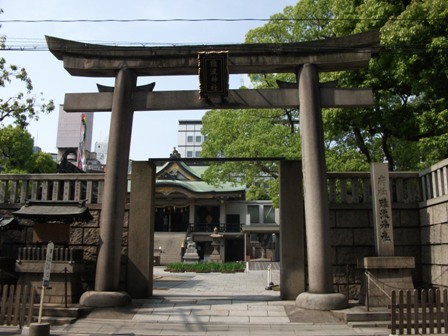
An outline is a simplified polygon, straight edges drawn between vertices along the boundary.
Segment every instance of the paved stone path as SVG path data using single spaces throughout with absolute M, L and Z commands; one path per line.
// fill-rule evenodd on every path
M 228 335 L 352 335 L 389 335 L 389 330 L 381 328 L 352 328 L 336 318 L 329 312 L 314 312 L 303 314 L 303 322 L 290 322 L 301 320 L 300 310 L 298 315 L 293 301 L 280 301 L 280 292 L 266 289 L 268 277 L 267 271 L 252 271 L 231 274 L 213 273 L 165 273 L 162 267 L 155 267 L 154 297 L 147 299 L 134 301 L 132 307 L 108 308 L 96 309 L 86 318 L 77 320 L 74 324 L 51 327 L 51 335 L 194 335 L 205 336 Z M 0 335 L 18 335 L 13 328 L 6 329 L 0 327 Z M 279 284 L 279 271 L 275 269 L 272 273 L 273 284 Z M 297 314 L 293 319 L 287 314 L 293 311 Z

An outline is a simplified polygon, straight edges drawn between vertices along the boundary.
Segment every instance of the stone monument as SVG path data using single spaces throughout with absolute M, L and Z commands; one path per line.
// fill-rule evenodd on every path
M 389 181 L 388 167 L 387 163 L 373 163 L 371 166 L 371 177 L 373 208 L 373 212 L 375 235 L 375 248 L 376 256 L 370 257 L 366 257 L 358 261 L 358 267 L 365 270 L 365 276 L 363 280 L 361 291 L 360 303 L 370 306 L 387 306 L 389 300 L 390 292 L 394 289 L 414 289 L 411 273 L 415 266 L 415 257 L 395 256 L 391 200 Z

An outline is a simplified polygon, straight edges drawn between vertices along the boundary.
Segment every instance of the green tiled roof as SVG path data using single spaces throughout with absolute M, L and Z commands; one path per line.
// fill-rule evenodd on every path
M 170 180 L 158 180 L 155 185 L 168 185 L 172 186 L 181 187 L 196 193 L 205 193 L 240 192 L 245 191 L 245 187 L 240 185 L 234 185 L 230 183 L 226 183 L 216 187 L 207 183 L 203 181 L 192 181 Z
M 180 187 L 195 193 L 221 193 L 244 192 L 246 188 L 244 185 L 236 185 L 232 183 L 224 183 L 218 186 L 211 185 L 202 180 L 202 175 L 208 167 L 203 165 L 201 166 L 194 165 L 190 166 L 181 161 L 176 163 L 180 166 L 180 173 L 184 175 L 196 178 L 196 180 L 176 179 L 157 179 L 156 186 L 167 186 Z M 170 161 L 162 166 L 157 167 L 157 176 L 164 171 L 170 171 Z

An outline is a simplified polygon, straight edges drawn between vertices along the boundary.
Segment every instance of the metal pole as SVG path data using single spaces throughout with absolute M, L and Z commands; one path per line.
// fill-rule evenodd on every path
M 65 303 L 65 308 L 67 308 L 67 299 L 68 295 L 67 290 L 67 282 L 68 280 L 67 269 L 65 266 L 64 271 L 64 287 Z
M 369 310 L 369 289 L 370 277 L 367 271 L 366 273 L 367 281 L 366 292 L 367 290 L 366 297 L 366 306 L 368 312 Z
M 267 270 L 268 274 L 268 283 L 266 288 L 264 289 L 268 290 L 272 290 L 273 285 L 272 278 L 271 264 L 268 264 Z
M 40 302 L 39 311 L 38 320 L 38 324 L 40 324 L 41 323 L 43 307 L 43 304 L 45 289 L 47 287 L 43 286 L 42 288 Z

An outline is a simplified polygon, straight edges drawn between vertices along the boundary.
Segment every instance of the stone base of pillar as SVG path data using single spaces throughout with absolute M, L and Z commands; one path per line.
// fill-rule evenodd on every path
M 373 307 L 384 307 L 391 303 L 389 298 L 392 290 L 407 289 L 414 289 L 412 276 L 412 272 L 415 267 L 415 257 L 410 257 L 392 256 L 390 257 L 366 257 L 358 261 L 358 268 L 364 269 L 366 273 L 362 279 L 360 296 L 359 300 L 360 304 L 367 305 Z
M 344 309 L 348 307 L 348 301 L 345 295 L 338 293 L 315 293 L 303 292 L 297 296 L 295 303 L 297 307 L 314 310 L 320 310 L 324 311 Z
M 99 308 L 104 307 L 114 307 L 130 305 L 132 302 L 131 298 L 129 294 L 124 292 L 100 291 L 88 291 L 83 293 L 80 299 L 80 305 L 91 307 Z

